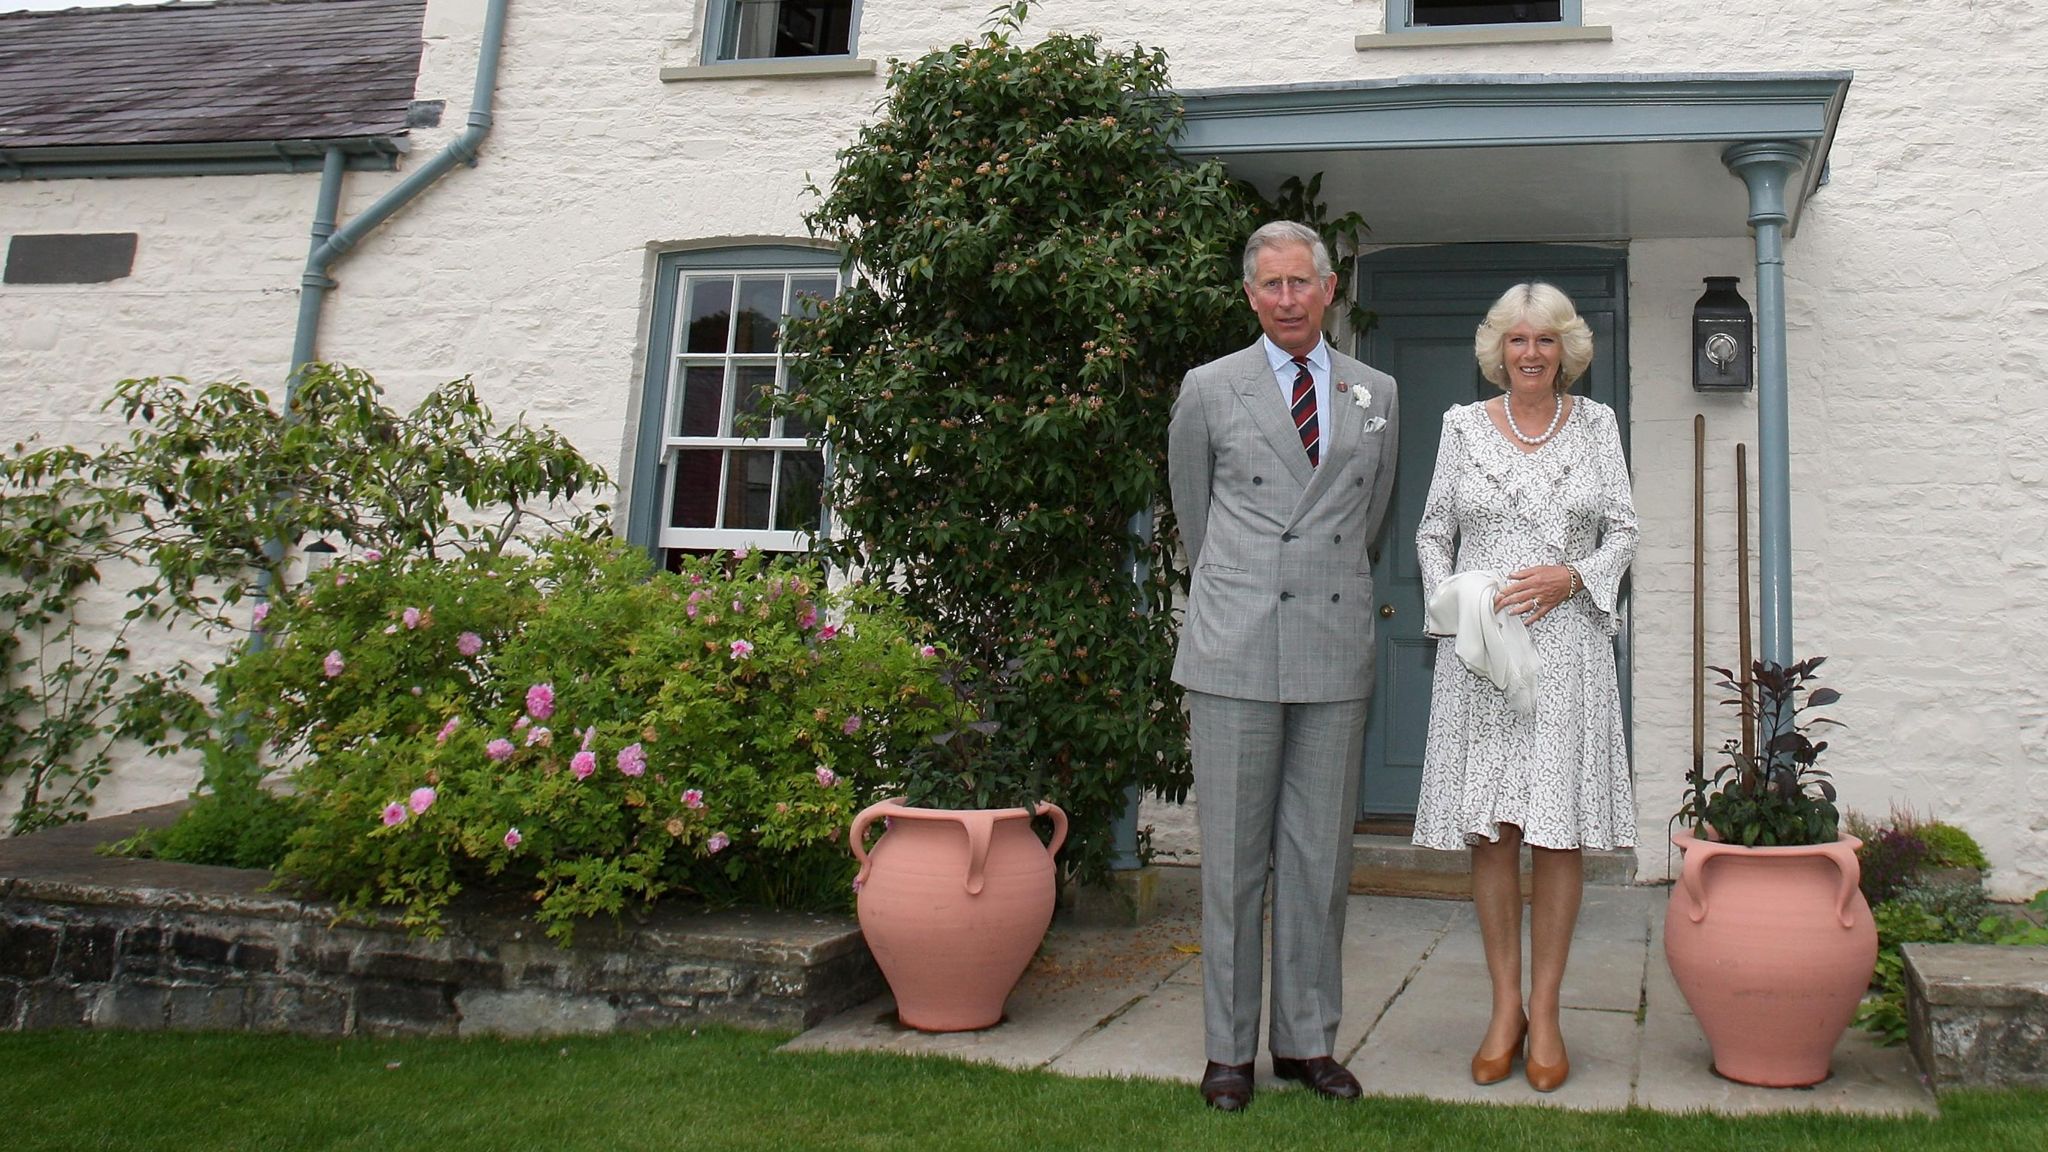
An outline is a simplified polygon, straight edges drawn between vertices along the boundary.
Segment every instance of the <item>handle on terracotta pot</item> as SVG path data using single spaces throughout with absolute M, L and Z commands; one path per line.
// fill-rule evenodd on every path
M 1679 882 L 1691 905 L 1686 911 L 1690 921 L 1696 924 L 1703 921 L 1708 913 L 1702 873 L 1706 863 L 1711 857 L 1726 851 L 1723 846 L 1715 842 L 1692 838 L 1692 843 L 1682 846 L 1684 861 Z
M 983 890 L 985 883 L 985 868 L 990 848 L 994 821 L 999 812 L 995 810 L 966 810 L 955 813 L 959 818 L 968 836 L 970 853 L 966 890 L 969 895 L 978 896 Z
M 853 819 L 850 834 L 850 847 L 860 866 L 854 883 L 857 890 L 866 880 L 870 868 L 869 855 L 864 845 L 865 833 L 872 823 L 886 816 L 885 808 L 896 803 L 895 798 L 876 802 L 867 807 Z
M 1819 846 L 1824 854 L 1837 865 L 1841 878 L 1837 898 L 1837 916 L 1843 928 L 1853 928 L 1855 919 L 1849 908 L 1850 902 L 1858 889 L 1860 877 L 1860 866 L 1853 848 L 1838 839 L 1835 843 Z
M 1036 806 L 1035 815 L 1049 817 L 1053 824 L 1053 833 L 1047 848 L 1049 856 L 1056 855 L 1063 844 L 1068 832 L 1068 818 L 1062 809 L 1049 801 L 1041 801 Z

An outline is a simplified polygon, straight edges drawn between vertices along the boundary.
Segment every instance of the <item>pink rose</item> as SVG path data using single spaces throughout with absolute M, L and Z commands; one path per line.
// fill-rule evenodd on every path
M 408 798 L 408 806 L 414 815 L 423 814 L 433 805 L 437 798 L 437 792 L 431 787 L 422 787 L 414 790 Z
M 928 644 L 920 647 L 919 652 L 920 656 L 927 659 L 933 658 L 937 655 L 937 651 L 934 646 Z
M 436 741 L 437 745 L 445 744 L 459 728 L 461 721 L 459 717 L 450 717 L 437 734 Z
M 365 551 L 365 559 L 369 562 L 375 563 L 379 561 L 383 558 L 383 554 L 379 550 L 372 548 Z
M 527 734 L 524 740 L 525 746 L 531 747 L 536 745 L 549 746 L 552 742 L 551 730 L 543 726 L 534 726 Z
M 683 794 L 682 800 L 685 807 L 694 810 L 704 808 L 704 800 L 702 790 L 693 788 L 686 790 Z
M 345 668 L 345 663 L 341 654 L 338 650 L 331 650 L 324 659 L 322 665 L 324 676 L 331 679 L 339 676 Z
M 578 752 L 572 757 L 571 766 L 573 775 L 579 780 L 588 778 L 596 770 L 596 758 L 593 752 L 586 749 Z
M 733 550 L 733 558 L 736 560 L 745 560 L 750 554 L 749 548 L 745 546 L 741 546 Z
M 590 725 L 584 730 L 581 736 L 581 742 L 580 749 L 586 751 L 590 749 L 594 740 L 595 730 L 595 725 Z
M 409 630 L 417 629 L 420 625 L 422 617 L 421 611 L 416 607 L 408 606 L 402 612 L 401 619 L 405 628 Z
M 717 854 L 730 845 L 730 840 L 723 832 L 712 834 L 706 842 L 707 851 L 711 854 Z
M 260 627 L 264 622 L 270 612 L 271 606 L 267 600 L 256 604 L 251 614 L 252 626 Z
M 837 626 L 828 624 L 818 630 L 817 639 L 821 642 L 830 641 L 835 638 L 838 633 Z
M 528 713 L 536 720 L 548 720 L 555 710 L 555 695 L 551 683 L 537 683 L 530 687 L 526 694 L 525 700 Z
M 407 818 L 407 812 L 404 805 L 394 801 L 385 807 L 382 814 L 382 821 L 385 826 L 392 827 L 403 823 Z
M 850 736 L 858 731 L 862 725 L 862 720 L 858 714 L 848 716 L 842 725 L 843 733 Z
M 515 826 L 508 828 L 503 838 L 503 843 L 507 849 L 514 849 L 522 842 L 523 837 L 519 829 Z
M 817 618 L 817 612 L 815 606 L 806 601 L 803 610 L 799 618 L 800 629 L 809 629 L 815 625 Z
M 644 774 L 647 764 L 643 745 L 637 742 L 623 748 L 618 754 L 616 761 L 619 772 L 629 777 L 638 777 Z
M 817 781 L 820 786 L 829 788 L 835 786 L 838 781 L 837 774 L 829 767 L 820 764 L 815 771 Z
M 466 631 L 460 634 L 457 645 L 459 653 L 465 657 L 472 657 L 478 654 L 483 646 L 483 642 L 480 636 L 472 631 Z
M 502 737 L 491 740 L 486 747 L 486 754 L 492 761 L 501 762 L 510 758 L 515 750 L 512 742 Z
M 737 661 L 750 659 L 755 647 L 747 640 L 741 639 L 732 641 L 729 647 L 731 659 Z

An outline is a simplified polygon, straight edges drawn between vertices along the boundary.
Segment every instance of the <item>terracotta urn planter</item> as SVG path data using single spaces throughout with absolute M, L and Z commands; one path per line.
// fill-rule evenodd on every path
M 869 806 L 854 819 L 849 839 L 861 866 L 856 882 L 859 925 L 896 999 L 900 1022 L 921 1031 L 946 1032 L 986 1028 L 1000 1022 L 1007 997 L 1042 941 L 1054 911 L 1056 882 L 1053 859 L 1068 831 L 1065 812 L 1048 802 L 1031 809 L 950 810 L 910 807 L 893 798 Z M 1050 844 L 1042 843 L 1032 829 L 1033 815 L 1048 816 L 1054 825 Z M 886 817 L 887 828 L 871 850 L 863 845 L 869 826 Z
M 1738 1082 L 1775 1087 L 1808 1086 L 1828 1078 L 1832 1051 L 1852 1019 L 1873 974 L 1878 938 L 1867 902 L 1859 890 L 1858 840 L 1846 835 L 1827 845 L 1751 848 L 1700 839 L 1682 831 L 1671 838 L 1684 854 L 1684 866 L 1668 903 L 1664 944 L 1670 969 L 1709 1042 L 1716 1072 Z

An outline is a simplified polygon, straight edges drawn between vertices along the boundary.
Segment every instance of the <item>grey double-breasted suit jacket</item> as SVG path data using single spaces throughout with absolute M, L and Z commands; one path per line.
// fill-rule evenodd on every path
M 1393 483 L 1398 414 L 1394 379 L 1332 349 L 1328 412 L 1322 416 L 1321 466 L 1311 467 L 1261 343 L 1188 371 L 1174 406 L 1168 435 L 1171 500 L 1193 576 L 1172 678 L 1187 689 L 1241 699 L 1304 704 L 1369 697 L 1374 673 L 1373 587 L 1367 551 L 1386 509 Z M 1362 408 L 1355 400 L 1361 387 L 1370 399 Z

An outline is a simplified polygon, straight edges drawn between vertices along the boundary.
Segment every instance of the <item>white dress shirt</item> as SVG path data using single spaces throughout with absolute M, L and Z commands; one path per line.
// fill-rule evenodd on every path
M 1330 400 L 1331 360 L 1326 341 L 1319 337 L 1316 345 L 1306 356 L 1314 383 L 1319 437 L 1326 441 L 1330 424 Z M 1297 371 L 1292 355 L 1279 347 L 1269 337 L 1262 334 L 1261 342 L 1281 393 L 1284 407 L 1291 409 Z M 1319 448 L 1318 456 L 1324 455 Z

